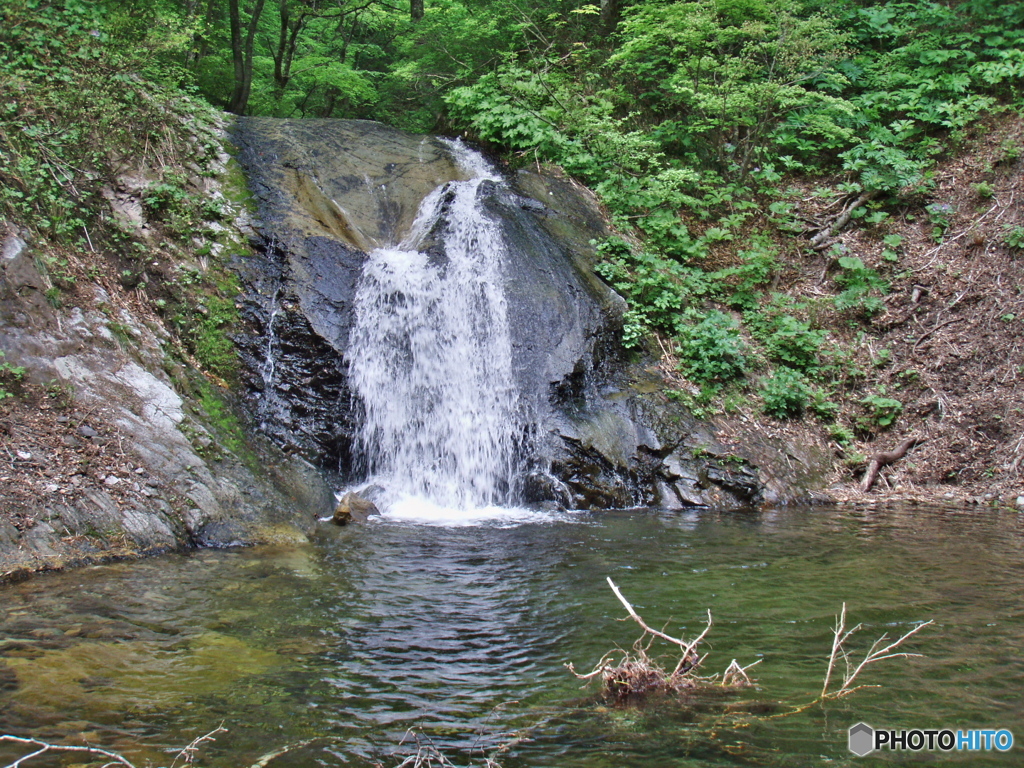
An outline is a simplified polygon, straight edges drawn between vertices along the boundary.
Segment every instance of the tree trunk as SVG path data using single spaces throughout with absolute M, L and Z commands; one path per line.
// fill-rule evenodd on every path
M 202 59 L 209 53 L 211 45 L 208 33 L 214 26 L 219 16 L 219 10 L 217 0 L 206 0 L 206 7 L 204 19 L 206 31 L 197 33 L 194 40 L 194 49 L 186 55 L 186 66 L 197 68 Z
M 618 23 L 620 12 L 620 0 L 600 0 L 600 12 L 601 20 L 606 31 L 613 31 Z
M 423 18 L 424 12 L 424 0 L 410 0 L 410 13 L 412 21 L 417 21 Z
M 243 39 L 239 0 L 229 0 L 229 10 L 234 76 L 234 86 L 227 109 L 234 114 L 243 115 L 246 111 L 251 88 L 254 37 L 259 18 L 262 12 L 265 0 L 256 0 Z
M 280 24 L 277 50 L 274 54 L 275 69 L 274 74 L 275 81 L 279 87 L 283 89 L 287 84 L 284 61 L 287 45 L 288 35 L 290 27 L 290 15 L 289 0 L 280 0 L 279 6 Z

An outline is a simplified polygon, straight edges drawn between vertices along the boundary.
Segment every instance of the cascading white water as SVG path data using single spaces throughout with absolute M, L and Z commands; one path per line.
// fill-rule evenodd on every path
M 515 460 L 516 440 L 524 433 L 513 379 L 512 352 L 503 285 L 503 246 L 497 223 L 488 217 L 477 198 L 483 180 L 501 181 L 480 155 L 457 142 L 449 142 L 454 156 L 470 180 L 440 186 L 424 199 L 410 234 L 399 246 L 372 250 L 364 266 L 355 301 L 355 319 L 348 350 L 350 384 L 363 403 L 365 416 L 358 443 L 369 472 L 369 482 L 385 488 L 384 507 L 390 507 L 414 498 L 445 509 L 468 510 L 506 502 Z M 418 251 L 420 241 L 433 230 L 443 215 L 443 256 Z

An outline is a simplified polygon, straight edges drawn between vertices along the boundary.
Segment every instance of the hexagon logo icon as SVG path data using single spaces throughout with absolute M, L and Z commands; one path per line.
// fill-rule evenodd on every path
M 861 722 L 850 727 L 848 731 L 848 745 L 849 751 L 858 756 L 865 756 L 872 752 L 874 748 L 874 729 L 865 723 Z

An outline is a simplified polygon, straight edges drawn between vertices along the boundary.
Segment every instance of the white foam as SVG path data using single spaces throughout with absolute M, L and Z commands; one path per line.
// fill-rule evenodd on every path
M 563 511 L 551 511 L 512 507 L 489 506 L 469 509 L 459 509 L 440 505 L 421 497 L 404 495 L 379 516 L 370 519 L 380 523 L 405 523 L 443 527 L 475 527 L 482 526 L 509 528 L 527 524 L 544 524 L 556 522 L 574 522 L 579 519 L 574 513 Z

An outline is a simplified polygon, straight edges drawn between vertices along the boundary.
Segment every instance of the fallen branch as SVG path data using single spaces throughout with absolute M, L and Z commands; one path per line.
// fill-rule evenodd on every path
M 863 627 L 859 624 L 846 631 L 846 605 L 844 601 L 839 617 L 837 616 L 832 648 L 822 690 L 818 700 L 841 698 L 867 686 L 852 686 L 858 676 L 868 665 L 887 659 L 896 658 L 919 657 L 923 654 L 902 652 L 892 652 L 912 636 L 927 626 L 933 624 L 932 620 L 919 624 L 895 641 L 882 648 L 878 648 L 889 638 L 887 632 L 875 640 L 862 661 L 852 669 L 848 653 L 845 647 L 846 641 Z M 840 656 L 847 665 L 842 684 L 836 691 L 828 691 L 837 660 Z
M 960 321 L 963 318 L 953 318 L 934 327 L 918 338 L 912 348 L 912 352 L 916 351 L 919 345 L 939 330 L 947 326 Z
M 607 581 L 616 596 L 627 610 L 629 614 L 647 633 L 666 640 L 683 648 L 683 654 L 672 675 L 687 671 L 697 663 L 697 658 L 694 650 L 712 627 L 712 618 L 709 608 L 707 612 L 708 618 L 706 627 L 695 640 L 690 643 L 670 636 L 648 626 L 624 597 L 611 579 L 607 576 Z M 683 670 L 683 665 L 689 661 L 689 665 Z
M 860 487 L 861 492 L 868 493 L 873 486 L 881 467 L 895 462 L 903 458 L 909 449 L 915 445 L 926 441 L 922 438 L 913 436 L 903 441 L 895 450 L 877 453 L 871 458 Z
M 37 748 L 33 751 L 20 757 L 2 768 L 20 768 L 23 763 L 49 752 L 73 752 L 99 755 L 111 761 L 108 765 L 116 763 L 122 765 L 126 768 L 135 768 L 135 766 L 124 757 L 113 752 L 89 746 L 61 745 L 51 744 L 37 739 L 17 737 L 10 735 L 0 735 L 0 742 L 6 742 L 25 745 Z
M 118 753 L 91 746 L 67 745 L 52 744 L 38 739 L 5 735 L 0 735 L 0 743 L 5 742 L 24 745 L 35 749 L 2 768 L 21 768 L 23 764 L 46 753 L 65 752 L 83 753 L 101 756 L 108 761 L 104 768 L 117 764 L 129 768 L 136 768 L 130 761 Z M 184 765 L 193 766 L 199 748 L 203 743 L 214 740 L 214 735 L 228 731 L 222 725 L 208 733 L 199 737 L 182 749 L 171 764 L 171 768 L 175 768 L 179 760 L 184 760 Z
M 878 190 L 864 192 L 840 213 L 833 222 L 827 225 L 811 238 L 810 245 L 815 250 L 821 250 L 828 246 L 831 238 L 843 229 L 851 218 L 853 211 L 871 200 L 878 194 Z

